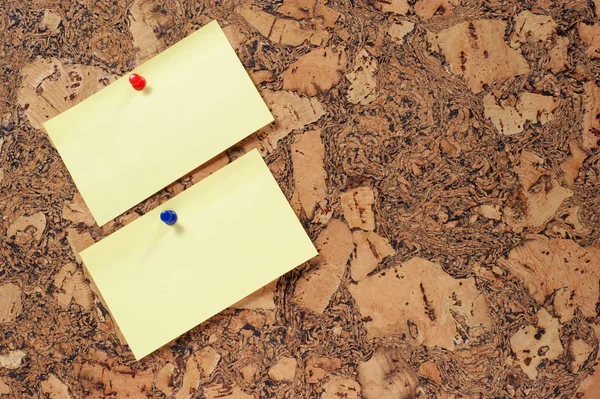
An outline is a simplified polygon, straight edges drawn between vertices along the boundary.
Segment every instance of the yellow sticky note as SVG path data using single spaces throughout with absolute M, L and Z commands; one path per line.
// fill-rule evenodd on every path
M 147 85 L 143 92 L 134 90 L 128 80 L 128 74 L 76 106 L 45 123 L 44 126 L 66 165 L 98 225 L 104 224 L 262 127 L 274 120 L 218 24 L 214 21 L 207 25 L 140 66 L 134 71 L 146 79 Z
M 255 149 L 123 228 L 82 252 L 81 257 L 136 358 L 140 359 L 197 325 L 316 255 L 316 250 L 259 153 Z M 160 220 L 160 212 L 169 209 L 175 211 L 179 219 L 173 226 L 167 225 Z

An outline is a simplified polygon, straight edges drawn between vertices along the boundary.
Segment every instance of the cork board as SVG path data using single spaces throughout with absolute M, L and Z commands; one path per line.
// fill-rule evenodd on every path
M 0 95 L 0 235 L 0 393 L 8 397 L 129 398 L 455 398 L 534 397 L 597 398 L 600 374 L 598 370 L 600 237 L 600 78 L 598 1 L 359 0 L 207 1 L 9 1 L 2 11 Z M 282 277 L 139 362 L 135 362 L 75 254 L 254 148 L 258 148 L 320 253 L 319 257 Z M 212 19 L 218 20 L 277 121 L 103 227 L 97 228 L 40 124 L 82 100 Z

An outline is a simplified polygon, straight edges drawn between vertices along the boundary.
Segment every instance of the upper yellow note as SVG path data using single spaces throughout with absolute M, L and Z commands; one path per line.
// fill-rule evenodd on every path
M 316 255 L 316 250 L 259 153 L 255 149 L 123 228 L 82 252 L 81 257 L 136 358 L 140 359 L 197 325 Z M 160 213 L 167 209 L 174 210 L 178 216 L 177 224 L 170 226 L 160 221 Z
M 148 81 L 146 88 L 140 92 L 134 90 L 128 80 L 128 74 L 71 109 L 46 122 L 44 126 L 66 165 L 98 225 L 104 224 L 262 127 L 274 120 L 218 24 L 213 21 L 134 70 Z

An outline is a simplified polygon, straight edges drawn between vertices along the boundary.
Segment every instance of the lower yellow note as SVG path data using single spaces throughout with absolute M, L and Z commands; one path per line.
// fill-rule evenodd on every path
M 247 154 L 118 231 L 82 252 L 81 257 L 136 358 L 140 359 L 297 266 L 315 256 L 317 252 L 259 153 L 255 150 Z M 160 212 L 169 209 L 174 210 L 179 218 L 172 227 L 160 221 Z

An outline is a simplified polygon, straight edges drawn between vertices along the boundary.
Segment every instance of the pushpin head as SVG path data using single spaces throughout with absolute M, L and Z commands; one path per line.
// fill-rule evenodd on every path
M 165 210 L 161 212 L 160 217 L 161 221 L 162 221 L 168 225 L 174 225 L 177 220 L 177 214 L 172 210 Z
M 130 75 L 129 80 L 132 86 L 135 90 L 139 91 L 143 90 L 146 85 L 146 79 L 136 73 L 134 73 Z

